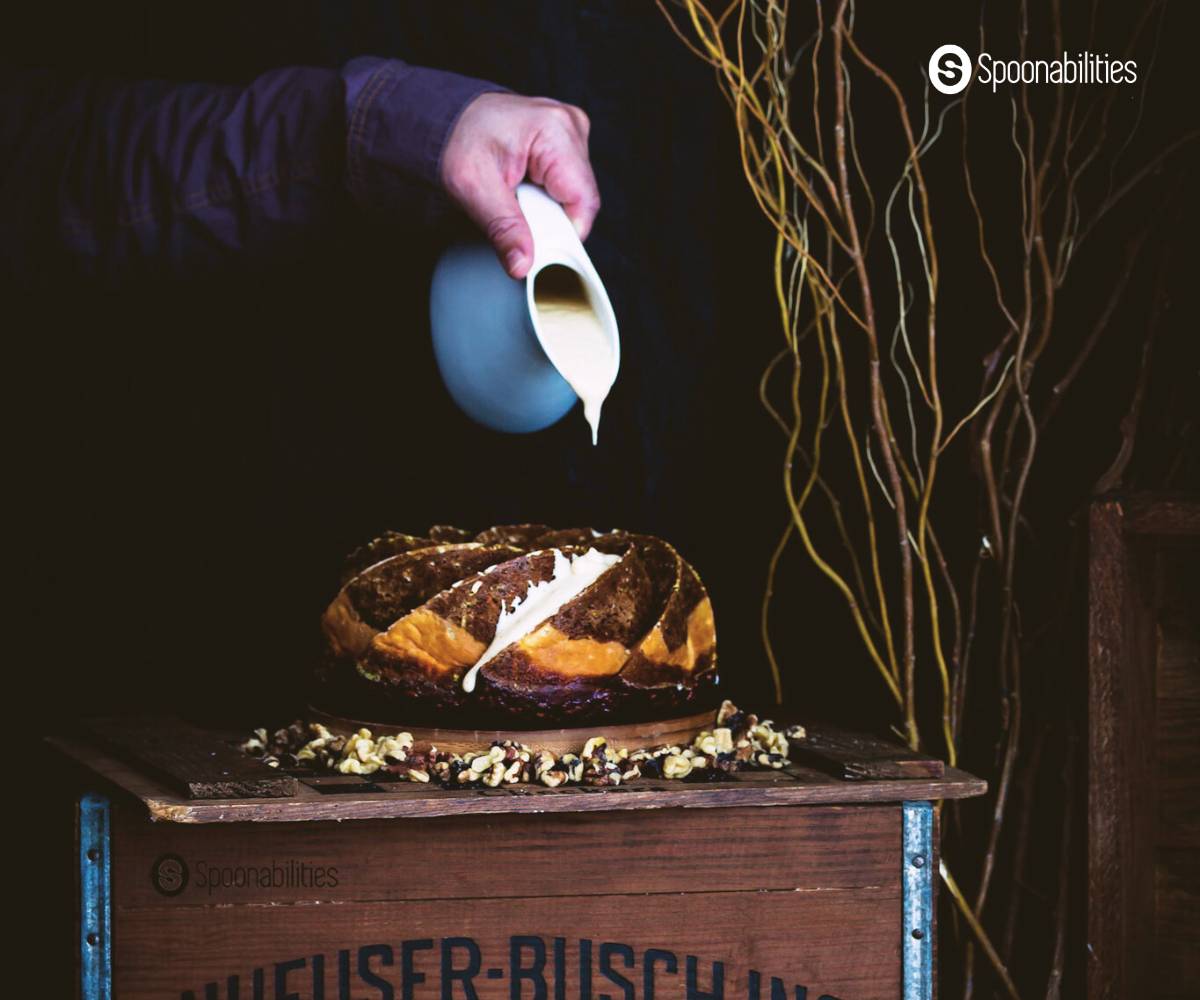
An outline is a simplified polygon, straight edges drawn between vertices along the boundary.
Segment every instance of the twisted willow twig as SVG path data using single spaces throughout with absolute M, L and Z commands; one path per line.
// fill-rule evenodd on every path
M 983 634 L 999 688 L 993 809 L 979 845 L 961 856 L 978 865 L 970 903 L 947 869 L 942 869 L 950 894 L 1004 991 L 1016 998 L 1016 988 L 984 925 L 989 892 L 1006 829 L 1005 814 L 1022 745 L 1023 673 L 1032 638 L 1022 635 L 1018 572 L 1030 519 L 1027 503 L 1043 433 L 1104 335 L 1128 277 L 1114 281 L 1109 305 L 1091 322 L 1063 324 L 1057 299 L 1071 264 L 1100 220 L 1194 136 L 1184 136 L 1120 179 L 1117 164 L 1130 143 L 1128 132 L 1095 199 L 1085 178 L 1118 129 L 1115 89 L 1057 87 L 1037 103 L 1026 85 L 1015 85 L 1007 105 L 1010 149 L 1012 186 L 999 196 L 981 190 L 973 175 L 968 131 L 970 90 L 932 115 L 926 80 L 918 131 L 903 87 L 856 40 L 854 0 L 807 6 L 813 29 L 797 32 L 790 0 L 657 0 L 672 29 L 691 51 L 714 68 L 721 93 L 733 113 L 744 180 L 774 233 L 773 285 L 784 343 L 759 382 L 760 399 L 785 437 L 781 474 L 789 519 L 770 556 L 760 626 L 777 694 L 781 699 L 784 681 L 772 646 L 770 612 L 779 567 L 793 538 L 843 599 L 870 663 L 888 690 L 910 746 L 929 745 L 956 763 L 964 736 L 970 676 L 990 679 L 976 647 Z M 990 286 L 996 336 L 982 353 L 983 375 L 975 400 L 948 412 L 939 371 L 938 316 L 942 276 L 933 200 L 923 166 L 955 118 L 961 119 L 962 175 L 979 262 Z M 934 511 L 946 503 L 941 465 L 957 461 L 977 476 L 980 531 L 964 538 L 935 530 Z M 860 155 L 853 108 L 860 100 L 882 100 L 899 127 L 900 139 L 891 163 Z M 1114 470 L 1124 470 L 1145 383 L 1147 350 Z M 1061 0 L 1037 11 L 1049 24 L 1048 43 L 1062 52 L 1064 31 Z M 1021 0 L 1015 27 L 1022 58 L 1034 32 L 1028 0 Z M 833 547 L 813 528 L 814 506 L 827 507 L 837 530 Z M 1015 252 L 999 258 L 995 248 L 1006 233 L 988 214 L 1009 216 Z M 922 664 L 931 662 L 940 696 L 937 708 L 925 701 Z M 1005 912 L 1004 951 L 1009 952 L 1021 899 Z M 973 991 L 975 945 L 967 942 L 964 996 Z M 785 382 L 771 377 L 790 359 L 786 406 L 771 397 Z M 1136 46 L 1153 15 L 1141 13 L 1129 43 Z M 811 94 L 811 107 L 802 113 L 792 100 L 801 87 Z M 921 721 L 938 721 L 939 738 L 923 739 Z M 1066 371 L 1046 372 L 1047 359 L 1066 356 Z M 980 51 L 986 47 L 981 4 Z M 1130 245 L 1133 265 L 1142 235 Z

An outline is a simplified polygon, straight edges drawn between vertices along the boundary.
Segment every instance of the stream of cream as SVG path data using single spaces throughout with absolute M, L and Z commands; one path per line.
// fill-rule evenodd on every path
M 530 586 L 524 597 L 516 597 L 510 606 L 502 605 L 494 638 L 485 651 L 463 677 L 462 686 L 466 693 L 474 692 L 478 672 L 482 665 L 507 646 L 527 635 L 585 589 L 609 568 L 620 561 L 621 555 L 605 554 L 590 548 L 585 553 L 569 558 L 557 549 L 553 550 L 554 565 L 552 578 Z
M 582 280 L 576 272 L 562 265 L 549 265 L 534 278 L 534 301 L 538 316 L 541 338 L 560 373 L 583 402 L 584 415 L 592 430 L 593 446 L 597 443 L 602 405 L 611 387 L 613 362 L 611 341 L 600 318 L 593 307 Z

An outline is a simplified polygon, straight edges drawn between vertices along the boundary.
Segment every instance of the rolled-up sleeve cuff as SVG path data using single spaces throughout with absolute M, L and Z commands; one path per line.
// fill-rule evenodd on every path
M 341 71 L 345 82 L 347 126 L 346 173 L 348 190 L 359 204 L 385 207 L 397 187 L 417 181 L 439 188 L 441 157 L 447 140 L 464 109 L 482 93 L 505 91 L 503 87 L 490 82 L 376 57 L 362 57 L 349 62 Z

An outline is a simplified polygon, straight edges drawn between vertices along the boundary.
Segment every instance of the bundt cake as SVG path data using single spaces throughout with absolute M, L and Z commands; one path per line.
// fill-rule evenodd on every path
M 473 536 L 459 529 L 435 526 L 424 538 L 390 532 L 353 553 L 347 560 L 340 590 L 322 617 L 326 656 L 319 676 L 321 705 L 353 717 L 452 726 L 565 726 L 603 720 L 638 721 L 677 714 L 685 707 L 705 708 L 717 680 L 715 634 L 711 602 L 696 571 L 667 543 L 652 536 L 586 529 L 555 530 L 543 525 L 496 526 Z

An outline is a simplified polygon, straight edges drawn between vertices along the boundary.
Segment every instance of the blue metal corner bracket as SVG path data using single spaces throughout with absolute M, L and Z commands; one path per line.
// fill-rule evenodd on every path
M 111 1000 L 111 911 L 110 824 L 109 799 L 89 792 L 80 798 L 78 808 L 79 917 L 80 983 L 82 1000 Z
M 931 1000 L 934 995 L 933 940 L 933 908 L 935 868 L 935 857 L 933 839 L 933 806 L 931 802 L 904 802 L 903 806 L 902 903 L 903 1000 Z

